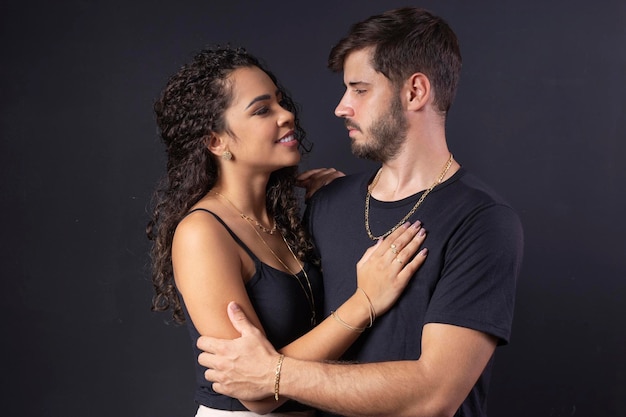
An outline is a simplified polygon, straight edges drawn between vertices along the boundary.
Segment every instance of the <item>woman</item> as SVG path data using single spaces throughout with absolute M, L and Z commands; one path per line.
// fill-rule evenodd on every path
M 147 232 L 153 240 L 153 282 L 156 293 L 152 309 L 159 311 L 171 309 L 177 322 L 187 322 L 194 347 L 200 333 L 229 339 L 239 336 L 226 315 L 228 301 L 236 301 L 251 319 L 284 354 L 310 360 L 337 359 L 365 328 L 372 325 L 377 315 L 383 314 L 400 294 L 413 272 L 424 262 L 425 250 L 409 261 L 425 237 L 419 225 L 405 226 L 367 251 L 357 267 L 359 290 L 328 318 L 320 319 L 322 284 L 312 245 L 300 223 L 298 202 L 294 190 L 295 178 L 301 151 L 307 151 L 294 104 L 269 71 L 243 49 L 218 47 L 202 51 L 170 79 L 155 107 L 159 129 L 167 150 L 167 179 L 157 192 L 153 217 Z M 262 401 L 244 402 L 215 393 L 203 377 L 203 369 L 197 364 L 197 387 L 195 399 L 199 403 L 198 416 L 213 416 L 264 413 L 277 409 L 272 415 L 312 415 L 312 409 L 279 397 L 280 362 L 276 371 L 276 396 Z

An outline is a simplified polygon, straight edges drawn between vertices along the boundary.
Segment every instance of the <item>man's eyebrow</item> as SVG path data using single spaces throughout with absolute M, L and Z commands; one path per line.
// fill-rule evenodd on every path
M 369 85 L 370 83 L 363 81 L 350 81 L 352 82 L 348 82 L 348 86 L 352 87 L 360 85 Z
M 271 99 L 271 97 L 269 94 L 265 94 L 256 97 L 247 105 L 245 109 L 247 109 L 255 103 L 257 102 Z M 275 94 L 276 94 L 277 97 L 280 93 L 280 90 L 276 90 Z

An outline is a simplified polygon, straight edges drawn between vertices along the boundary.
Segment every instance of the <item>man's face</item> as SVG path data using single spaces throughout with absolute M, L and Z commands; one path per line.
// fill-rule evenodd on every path
M 392 160 L 398 153 L 406 137 L 407 123 L 397 91 L 386 77 L 372 68 L 371 61 L 371 49 L 367 48 L 349 54 L 344 63 L 344 82 L 346 90 L 335 111 L 336 116 L 343 118 L 352 141 L 352 151 L 355 156 L 381 162 Z

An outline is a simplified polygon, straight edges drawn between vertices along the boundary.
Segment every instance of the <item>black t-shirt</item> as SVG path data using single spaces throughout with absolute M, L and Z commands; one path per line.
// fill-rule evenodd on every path
M 474 329 L 497 337 L 500 345 L 508 343 L 512 325 L 516 282 L 521 263 L 523 240 L 521 224 L 515 211 L 482 182 L 462 168 L 448 180 L 434 188 L 409 220 L 420 220 L 428 234 L 423 246 L 428 248 L 428 257 L 395 305 L 375 322 L 346 353 L 343 359 L 364 362 L 414 360 L 420 358 L 422 327 L 428 323 L 445 323 Z M 367 248 L 376 243 L 368 237 L 365 229 L 364 212 L 366 190 L 375 172 L 339 178 L 316 193 L 308 204 L 306 218 L 321 259 L 324 278 L 325 308 L 326 315 L 343 303 L 356 290 L 356 264 Z M 383 202 L 370 198 L 369 227 L 375 236 L 382 235 L 407 214 L 423 193 L 394 202 Z M 491 368 L 489 364 L 458 412 L 457 416 L 484 416 L 485 400 Z

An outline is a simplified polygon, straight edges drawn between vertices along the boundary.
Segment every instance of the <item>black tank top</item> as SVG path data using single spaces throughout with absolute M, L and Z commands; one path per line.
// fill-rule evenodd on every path
M 258 258 L 225 223 L 219 216 L 208 210 L 199 208 L 188 212 L 204 211 L 212 215 L 222 224 L 239 246 L 243 248 L 253 261 L 255 266 L 255 272 L 251 278 L 246 284 L 246 290 L 257 315 L 269 340 L 275 348 L 279 349 L 306 333 L 312 328 L 310 320 L 311 314 L 309 303 L 300 283 L 307 285 L 302 270 L 297 274 L 300 284 L 293 275 L 274 268 L 262 262 Z M 234 411 L 243 411 L 248 410 L 236 399 L 219 394 L 212 390 L 211 385 L 204 377 L 205 368 L 199 365 L 196 359 L 200 352 L 196 346 L 196 342 L 200 335 L 190 319 L 187 309 L 180 295 L 181 301 L 193 347 L 197 386 L 195 396 L 196 402 L 210 408 Z M 322 278 L 319 269 L 309 263 L 303 263 L 310 282 L 316 305 L 316 316 L 320 317 L 323 298 Z M 292 401 L 289 401 L 275 411 L 299 411 L 311 408 Z

